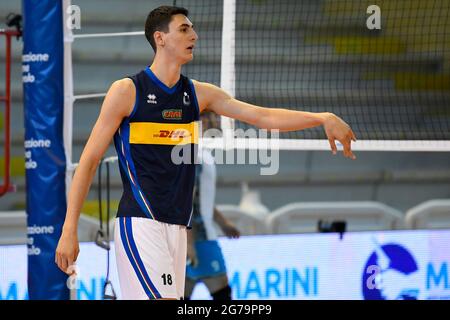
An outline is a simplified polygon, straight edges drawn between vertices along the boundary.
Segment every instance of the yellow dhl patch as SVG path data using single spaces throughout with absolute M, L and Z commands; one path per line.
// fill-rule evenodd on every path
M 199 125 L 197 121 L 184 124 L 161 123 L 145 122 L 134 122 L 130 123 L 130 138 L 129 140 L 130 144 L 153 144 L 174 145 L 183 144 L 198 143 L 198 137 Z

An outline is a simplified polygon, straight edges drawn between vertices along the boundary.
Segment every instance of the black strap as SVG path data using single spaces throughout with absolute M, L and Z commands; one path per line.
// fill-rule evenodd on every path
M 100 228 L 97 233 L 96 240 L 96 244 L 107 251 L 106 279 L 103 288 L 103 300 L 116 300 L 117 298 L 115 291 L 111 282 L 109 279 L 110 269 L 110 231 L 109 227 L 110 215 L 110 163 L 105 161 L 106 167 L 106 236 L 103 230 L 103 225 L 102 192 L 102 170 L 103 160 L 99 163 L 98 172 L 98 191 L 99 213 L 99 222 Z M 107 294 L 108 289 L 110 289 L 111 293 Z
M 100 227 L 98 231 L 96 236 L 95 243 L 106 250 L 110 250 L 109 240 L 109 236 L 108 234 L 106 238 L 103 228 L 103 216 L 102 195 L 102 172 L 103 158 L 98 167 L 98 193 L 99 215 L 99 225 Z
M 106 207 L 106 222 L 107 220 L 106 227 L 106 235 L 109 242 L 110 238 L 110 231 L 109 229 L 110 213 L 110 169 L 110 161 L 106 162 L 106 202 L 107 200 Z
M 99 220 L 100 230 L 103 230 L 102 211 L 102 172 L 103 160 L 102 158 L 98 167 L 98 195 L 99 213 Z

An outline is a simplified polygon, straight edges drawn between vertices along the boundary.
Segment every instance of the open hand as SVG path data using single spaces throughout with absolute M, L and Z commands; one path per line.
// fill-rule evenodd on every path
M 355 160 L 356 158 L 351 149 L 351 140 L 356 141 L 356 138 L 354 134 L 349 125 L 340 118 L 332 113 L 329 113 L 325 119 L 324 124 L 324 129 L 330 144 L 333 154 L 337 154 L 337 148 L 335 142 L 336 139 L 342 144 L 343 148 L 343 153 L 345 157 Z
M 79 253 L 80 252 L 78 239 L 76 234 L 66 234 L 63 232 L 57 246 L 55 257 L 55 262 L 62 271 L 70 275 L 74 273 L 73 264 L 75 263 Z
M 199 263 L 195 247 L 192 243 L 192 245 L 188 244 L 187 247 L 187 259 L 190 265 L 191 266 L 195 268 L 198 264 Z
M 226 236 L 229 238 L 239 238 L 240 234 L 240 232 L 232 223 L 228 223 L 222 226 L 221 227 L 221 228 L 225 235 Z

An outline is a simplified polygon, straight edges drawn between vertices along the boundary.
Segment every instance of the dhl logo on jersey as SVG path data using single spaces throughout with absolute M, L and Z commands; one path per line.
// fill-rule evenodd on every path
M 173 139 L 182 138 L 187 138 L 191 136 L 191 134 L 189 131 L 182 129 L 178 129 L 180 130 L 172 130 L 174 131 L 166 130 L 160 130 L 159 133 L 154 135 L 154 137 L 165 138 L 175 138 Z
M 185 124 L 158 123 L 144 122 L 132 122 L 130 125 L 130 144 L 155 144 L 174 145 L 183 144 L 198 143 L 198 122 L 193 122 Z

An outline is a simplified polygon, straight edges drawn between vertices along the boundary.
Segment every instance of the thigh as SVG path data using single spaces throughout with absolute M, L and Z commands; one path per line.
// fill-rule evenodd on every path
M 175 225 L 168 225 L 169 233 L 168 231 L 169 237 L 168 245 L 169 243 L 169 248 L 172 254 L 174 270 L 177 298 L 180 299 L 184 297 L 185 293 L 186 266 L 187 244 L 187 231 L 185 226 Z
M 186 278 L 185 283 L 185 297 L 190 297 L 192 294 L 195 287 L 197 283 L 193 280 L 188 278 Z
M 115 235 L 115 241 L 117 266 L 122 296 L 123 299 L 162 299 L 169 298 L 174 299 L 179 298 L 176 291 L 175 274 L 175 270 L 162 223 L 151 219 L 130 217 L 119 217 L 116 222 Z

